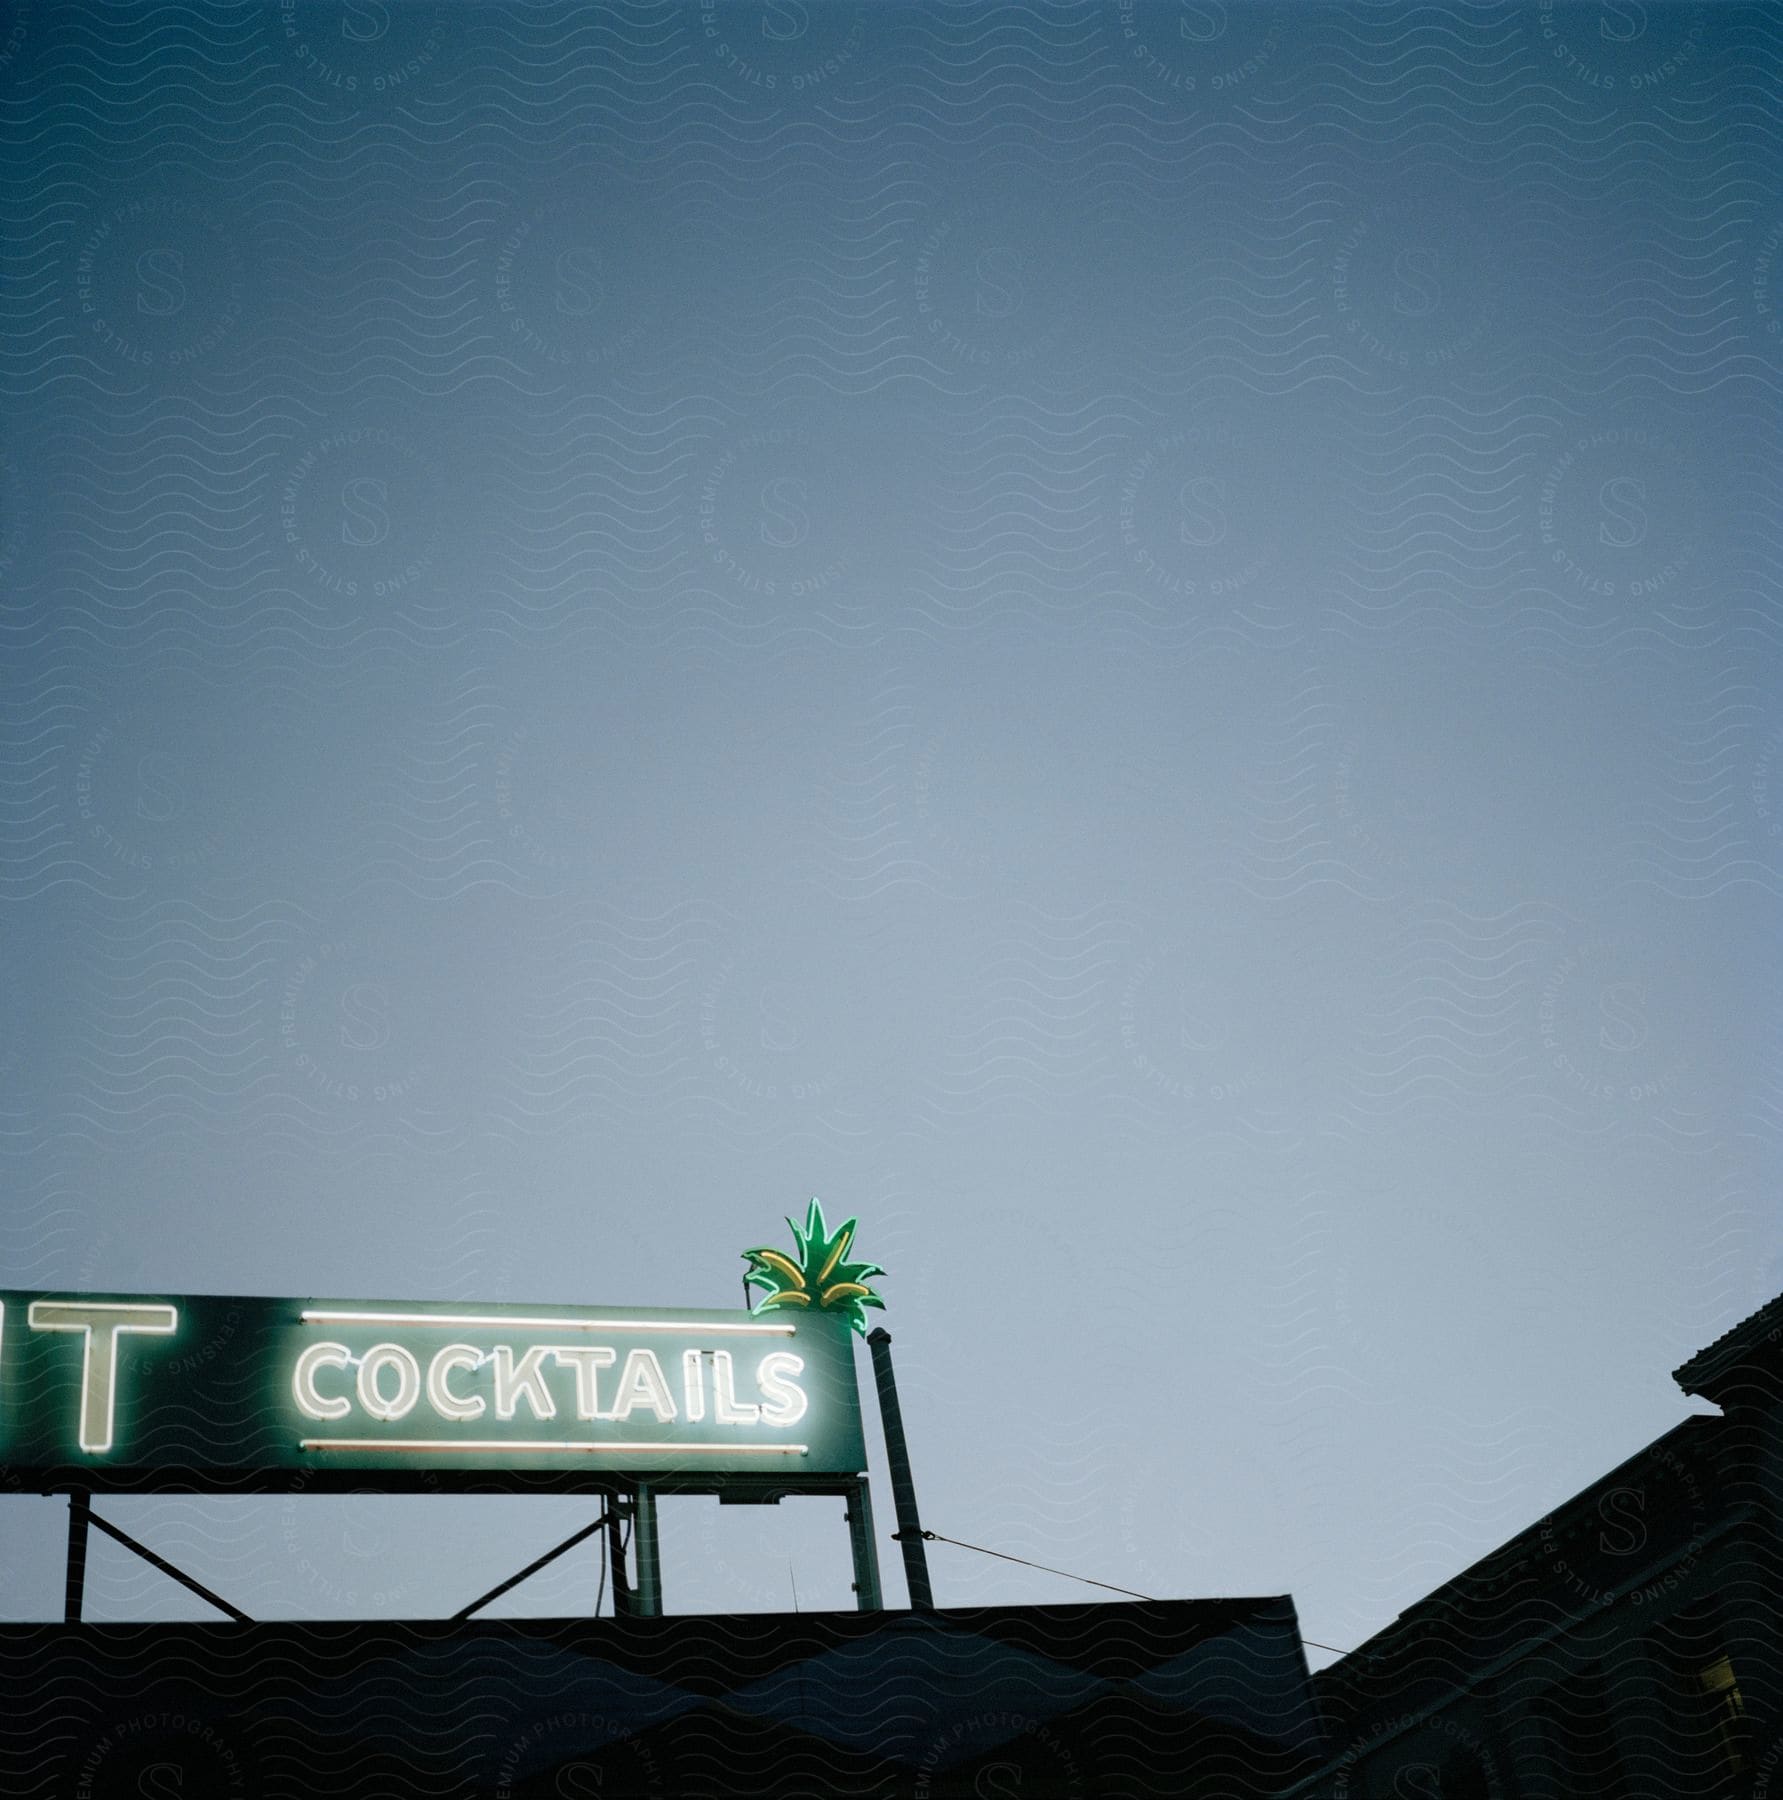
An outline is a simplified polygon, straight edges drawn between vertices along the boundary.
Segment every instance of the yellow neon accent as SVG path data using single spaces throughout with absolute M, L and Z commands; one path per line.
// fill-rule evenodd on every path
M 555 1318 L 306 1309 L 299 1314 L 303 1323 L 405 1324 L 431 1326 L 512 1327 L 530 1329 L 637 1331 L 677 1331 L 692 1336 L 723 1332 L 753 1334 L 791 1334 L 795 1327 L 756 1323 Z
M 761 1310 L 766 1310 L 778 1306 L 808 1306 L 811 1302 L 811 1295 L 806 1292 L 783 1291 L 773 1295 L 763 1303 Z
M 842 1259 L 852 1236 L 852 1231 L 844 1231 L 839 1238 L 837 1244 L 817 1277 L 817 1283 L 821 1286 L 829 1277 L 836 1265 Z
M 634 1443 L 613 1442 L 609 1443 L 502 1440 L 403 1440 L 368 1438 L 337 1439 L 306 1438 L 299 1441 L 299 1448 L 306 1450 L 338 1449 L 371 1451 L 440 1452 L 463 1451 L 616 1454 L 630 1453 L 807 1455 L 810 1447 L 803 1444 L 685 1444 L 646 1442 Z
M 830 1306 L 837 1297 L 850 1295 L 863 1296 L 871 1292 L 870 1288 L 858 1282 L 842 1282 L 834 1284 L 822 1293 L 820 1304 L 825 1307 Z
M 806 1285 L 803 1271 L 782 1253 L 771 1249 L 762 1249 L 755 1252 L 765 1263 L 782 1273 L 794 1283 L 796 1288 L 802 1290 Z

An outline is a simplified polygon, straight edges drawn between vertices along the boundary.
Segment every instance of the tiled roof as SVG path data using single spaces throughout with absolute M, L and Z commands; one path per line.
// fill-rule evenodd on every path
M 1714 1400 L 1731 1374 L 1737 1369 L 1776 1364 L 1783 1341 L 1783 1295 L 1779 1295 L 1675 1369 L 1672 1377 L 1684 1391 Z

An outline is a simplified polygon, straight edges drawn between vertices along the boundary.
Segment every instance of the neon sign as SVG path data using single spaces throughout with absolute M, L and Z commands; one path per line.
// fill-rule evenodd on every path
M 356 1411 L 387 1423 L 405 1419 L 419 1408 L 440 1425 L 477 1420 L 493 1402 L 493 1417 L 510 1422 L 525 1408 L 535 1422 L 557 1420 L 559 1394 L 547 1378 L 547 1366 L 571 1372 L 572 1416 L 581 1423 L 626 1422 L 643 1410 L 661 1424 L 705 1419 L 708 1361 L 712 1370 L 713 1416 L 723 1426 L 793 1425 L 804 1417 L 810 1402 L 798 1381 L 805 1367 L 802 1356 L 773 1349 L 756 1361 L 753 1378 L 764 1399 L 740 1402 L 730 1349 L 682 1351 L 676 1392 L 654 1347 L 634 1345 L 621 1363 L 612 1345 L 535 1343 L 520 1353 L 506 1340 L 485 1348 L 457 1341 L 417 1352 L 400 1341 L 380 1341 L 356 1357 L 348 1344 L 323 1339 L 300 1352 L 293 1367 L 293 1398 L 303 1416 L 320 1421 L 344 1421 Z M 806 1454 L 806 1445 L 736 1443 L 688 1449 L 749 1449 Z M 466 1388 L 487 1368 L 491 1395 L 452 1387 L 449 1377 L 463 1370 Z M 504 1327 L 576 1328 L 580 1321 L 525 1319 L 501 1322 Z M 317 1382 L 323 1369 L 357 1373 L 325 1396 Z M 449 1332 L 475 1321 L 445 1314 L 425 1322 L 432 1332 Z M 634 1447 L 627 1440 L 590 1441 L 578 1445 L 584 1452 L 618 1452 Z M 446 1439 L 462 1448 L 505 1448 L 512 1439 Z M 302 1440 L 307 1448 L 329 1449 L 344 1441 L 315 1436 Z M 359 1322 L 384 1323 L 401 1316 L 367 1314 Z M 601 1375 L 619 1365 L 610 1389 L 602 1390 Z M 334 1315 L 306 1311 L 305 1322 L 324 1322 Z M 760 1326 L 761 1332 L 791 1336 L 790 1327 Z M 394 1371 L 394 1386 L 382 1378 L 386 1369 Z M 392 1447 L 414 1447 L 394 1439 Z
M 742 1252 L 750 1267 L 744 1277 L 746 1284 L 767 1290 L 759 1312 L 800 1310 L 809 1313 L 830 1313 L 843 1317 L 855 1332 L 866 1334 L 865 1308 L 883 1308 L 884 1302 L 869 1285 L 870 1278 L 886 1272 L 876 1264 L 846 1260 L 859 1221 L 851 1217 L 833 1232 L 828 1231 L 820 1201 L 814 1197 L 810 1202 L 804 1227 L 788 1219 L 795 1243 L 796 1259 L 768 1246 Z
M 162 1303 L 98 1302 L 73 1300 L 35 1300 L 28 1304 L 27 1317 L 32 1331 L 82 1332 L 83 1346 L 77 1440 L 82 1451 L 100 1455 L 113 1448 L 120 1335 L 129 1334 L 169 1335 L 177 1329 L 178 1309 Z M 0 1330 L 5 1315 L 0 1309 Z
M 0 1295 L 0 1463 L 23 1486 L 182 1490 L 425 1484 L 440 1489 L 517 1485 L 572 1487 L 608 1479 L 646 1480 L 666 1490 L 717 1491 L 755 1478 L 783 1491 L 828 1490 L 865 1469 L 849 1316 L 840 1310 L 718 1311 L 555 1308 L 178 1296 Z

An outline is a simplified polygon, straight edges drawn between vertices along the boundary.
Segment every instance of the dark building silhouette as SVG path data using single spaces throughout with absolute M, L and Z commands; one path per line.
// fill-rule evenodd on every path
M 0 1637 L 0 1792 L 10 1800 L 140 1800 L 148 1794 L 215 1800 L 709 1800 L 729 1796 L 895 1800 L 1090 1800 L 1117 1793 L 1242 1800 L 1269 1795 L 1318 1761 L 1318 1725 L 1293 1605 L 1285 1597 L 1260 1599 L 805 1614 L 502 1621 L 2 1626 Z
M 1563 1800 L 1783 1800 L 1783 1536 L 1783 1296 L 1674 1371 L 1679 1386 L 1722 1410 L 1688 1419 L 1400 1615 L 1390 1626 L 1314 1678 L 1328 1740 L 1325 1766 L 1283 1790 L 1299 1800 Z
M 1293 1604 L 1287 1597 L 895 1612 L 526 1620 L 0 1626 L 0 1795 L 98 1799 L 149 1794 L 385 1800 L 604 1796 L 901 1797 L 1173 1797 L 1194 1800 L 1783 1800 L 1783 1296 L 1676 1370 L 1678 1384 L 1721 1410 L 1689 1418 L 1423 1600 L 1353 1653 L 1309 1679 Z

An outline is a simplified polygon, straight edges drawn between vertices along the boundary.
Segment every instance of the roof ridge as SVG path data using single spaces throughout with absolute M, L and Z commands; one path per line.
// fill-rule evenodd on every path
M 1732 1370 L 1768 1347 L 1774 1352 L 1783 1342 L 1783 1294 L 1778 1294 L 1673 1370 L 1673 1378 L 1684 1392 L 1715 1398 L 1708 1390 L 1710 1384 L 1718 1385 Z

